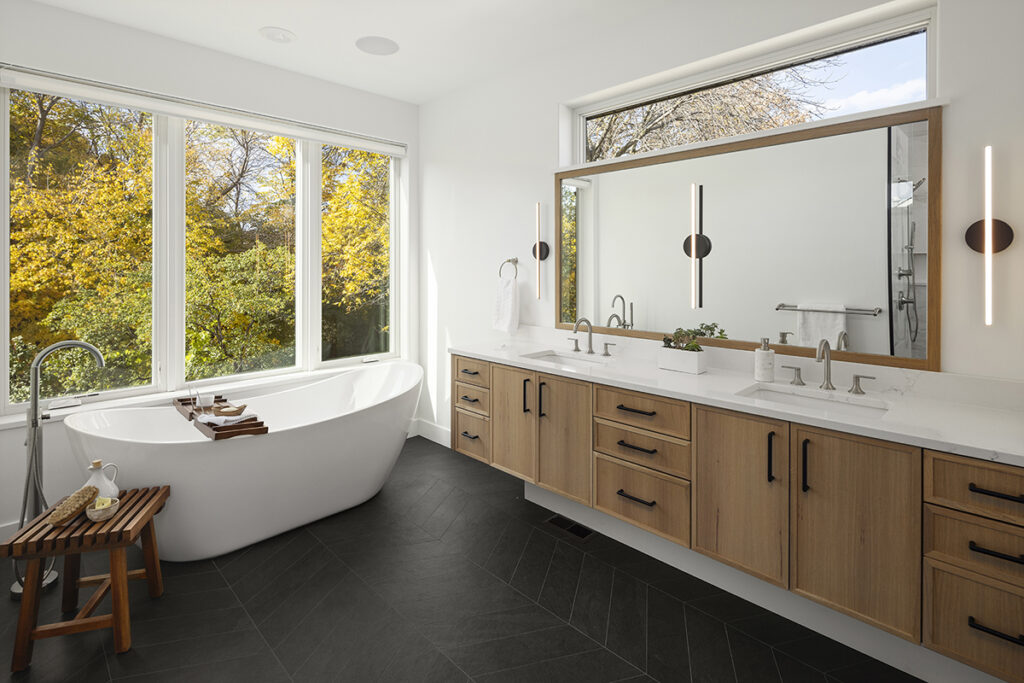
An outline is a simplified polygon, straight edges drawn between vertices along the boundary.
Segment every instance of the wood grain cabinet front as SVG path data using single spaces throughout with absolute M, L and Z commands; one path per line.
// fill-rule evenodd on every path
M 460 356 L 455 356 L 454 361 L 453 373 L 455 379 L 462 382 L 479 386 L 486 388 L 490 386 L 490 363 Z
M 789 423 L 755 416 L 698 406 L 695 410 L 695 455 L 693 483 L 694 510 L 693 539 L 694 549 L 784 588 L 789 587 L 789 508 L 790 504 Z
M 690 484 L 684 480 L 655 472 L 648 469 L 601 454 L 595 454 L 595 508 L 669 539 L 686 547 L 690 546 L 690 511 L 691 507 Z
M 489 416 L 490 410 L 490 393 L 489 389 L 460 382 L 454 382 L 453 400 L 454 404 L 458 408 L 485 416 Z
M 928 647 L 1011 682 L 1024 683 L 1024 588 L 977 574 L 953 565 L 928 559 L 924 565 L 924 625 L 923 642 Z
M 927 503 L 924 507 L 924 531 L 923 536 L 925 557 L 955 564 L 964 568 L 1024 587 L 1024 528 L 944 508 Z
M 606 386 L 595 385 L 594 416 L 687 440 L 690 435 L 690 403 Z
M 970 458 L 925 450 L 924 497 L 928 502 L 985 516 L 1018 525 L 1024 526 L 1024 468 L 988 462 Z
M 492 464 L 496 467 L 531 482 L 536 482 L 537 462 L 537 393 L 538 379 L 536 373 L 507 366 L 495 364 L 492 368 L 491 408 L 492 416 Z
M 914 642 L 920 642 L 921 604 L 921 449 L 793 424 L 790 429 L 792 502 L 790 548 L 790 584 L 793 591 Z
M 591 458 L 592 384 L 548 375 L 539 375 L 537 387 L 538 446 L 537 451 L 537 484 L 586 505 L 591 506 Z
M 457 445 L 456 450 L 462 453 L 486 462 L 490 463 L 490 422 L 487 418 L 457 409 L 454 427 L 454 439 Z

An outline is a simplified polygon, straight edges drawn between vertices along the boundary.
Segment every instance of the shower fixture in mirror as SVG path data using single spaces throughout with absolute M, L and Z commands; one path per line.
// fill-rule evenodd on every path
M 762 336 L 773 338 L 775 351 L 810 357 L 822 337 L 831 340 L 836 359 L 922 369 L 939 369 L 941 108 L 933 107 L 688 149 L 640 159 L 604 163 L 555 174 L 560 229 L 555 252 L 560 270 L 556 285 L 557 327 L 570 328 L 579 317 L 608 322 L 599 332 L 659 339 L 675 330 L 713 321 L 725 329 L 728 339 L 706 340 L 706 344 L 753 350 Z M 623 299 L 631 310 L 629 325 L 624 320 Z

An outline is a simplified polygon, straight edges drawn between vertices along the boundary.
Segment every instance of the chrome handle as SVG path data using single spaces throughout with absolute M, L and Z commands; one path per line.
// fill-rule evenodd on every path
M 797 366 L 783 365 L 782 368 L 792 370 L 794 374 L 790 384 L 798 386 L 805 386 L 805 383 L 802 379 L 802 372 L 801 368 Z
M 574 344 L 573 352 L 580 352 L 581 350 L 579 345 L 579 341 L 578 337 L 569 337 L 568 340 L 573 342 Z
M 611 355 L 609 351 L 609 347 L 617 345 L 614 343 L 606 343 L 608 342 L 604 343 L 604 351 L 602 355 L 602 356 L 606 357 L 610 357 Z
M 856 395 L 863 395 L 865 393 L 861 387 L 860 382 L 863 379 L 875 380 L 877 377 L 864 375 L 854 374 L 852 385 L 848 393 Z

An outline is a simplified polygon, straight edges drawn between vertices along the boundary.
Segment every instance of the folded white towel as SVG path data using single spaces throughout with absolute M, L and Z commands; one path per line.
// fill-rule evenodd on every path
M 816 347 L 821 339 L 828 339 L 834 349 L 839 332 L 847 329 L 845 306 L 840 304 L 816 304 L 798 304 L 797 319 L 797 345 Z
M 254 417 L 253 413 L 244 413 L 238 416 L 220 416 L 211 414 L 197 413 L 193 416 L 195 420 L 213 426 L 221 426 L 233 424 Z
M 519 314 L 518 283 L 515 277 L 499 277 L 492 321 L 495 329 L 502 332 L 510 333 L 516 330 L 519 324 Z

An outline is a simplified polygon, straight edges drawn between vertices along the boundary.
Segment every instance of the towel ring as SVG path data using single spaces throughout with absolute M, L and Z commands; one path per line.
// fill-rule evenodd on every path
M 499 277 L 502 277 L 502 272 L 504 265 L 509 264 L 513 265 L 514 271 L 514 278 L 518 278 L 518 268 L 517 266 L 518 260 L 517 256 L 504 260 L 499 267 Z

